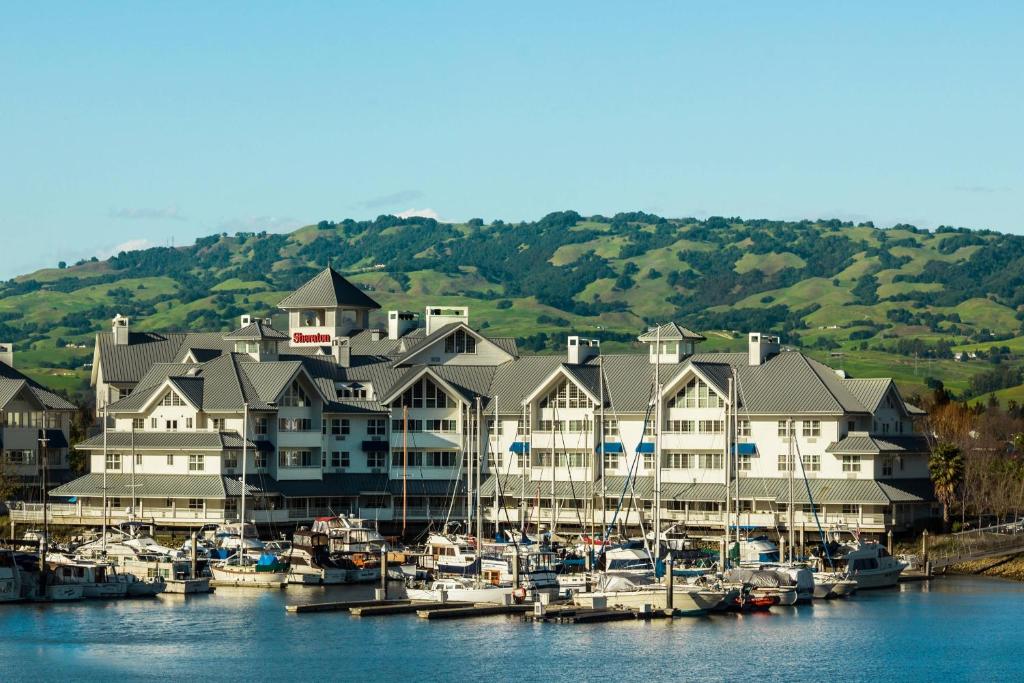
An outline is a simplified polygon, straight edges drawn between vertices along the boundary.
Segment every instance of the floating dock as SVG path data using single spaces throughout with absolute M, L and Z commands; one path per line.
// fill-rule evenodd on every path
M 386 616 L 401 614 L 408 614 L 441 610 L 448 610 L 471 607 L 473 603 L 463 602 L 415 602 L 405 601 L 405 604 L 394 604 L 386 605 L 353 607 L 349 610 L 352 615 L 357 617 Z
M 212 578 L 209 582 L 209 586 L 216 588 L 218 587 L 235 588 L 249 588 L 272 589 L 284 589 L 288 583 L 284 582 L 269 581 L 263 582 L 246 582 L 220 581 Z
M 565 623 L 580 624 L 638 620 L 647 621 L 657 619 L 673 618 L 672 610 L 653 610 L 647 611 L 624 609 L 604 609 L 586 608 L 571 606 L 557 606 L 545 610 L 543 614 L 525 613 L 524 621 L 551 623 Z
M 500 615 L 524 614 L 534 609 L 532 604 L 497 605 L 493 604 L 479 604 L 470 606 L 439 610 L 435 609 L 420 609 L 416 612 L 418 617 L 426 619 L 458 619 Z
M 354 608 L 373 607 L 389 605 L 400 605 L 409 604 L 411 600 L 363 600 L 359 601 L 331 602 L 286 605 L 286 611 L 294 613 L 306 613 L 340 611 L 348 611 Z

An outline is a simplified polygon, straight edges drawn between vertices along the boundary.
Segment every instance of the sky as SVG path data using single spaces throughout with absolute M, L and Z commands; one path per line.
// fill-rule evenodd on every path
M 216 231 L 289 230 L 322 219 L 373 218 L 382 213 L 431 215 L 444 220 L 531 220 L 564 208 L 589 214 L 641 210 L 671 216 L 870 220 L 880 227 L 902 222 L 933 228 L 941 224 L 1024 232 L 1018 200 L 1024 183 L 1024 3 L 473 2 L 104 3 L 4 3 L 0 15 L 0 278 L 149 245 L 186 244 Z

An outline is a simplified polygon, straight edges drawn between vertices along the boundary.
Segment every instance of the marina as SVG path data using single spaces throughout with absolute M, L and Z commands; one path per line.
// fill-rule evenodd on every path
M 844 600 L 832 600 L 748 614 L 723 614 L 694 618 L 615 621 L 575 625 L 523 619 L 522 615 L 437 620 L 420 618 L 414 613 L 367 620 L 353 617 L 346 611 L 295 613 L 285 606 L 373 600 L 372 586 L 337 586 L 278 591 L 221 588 L 212 594 L 184 597 L 165 594 L 154 601 L 97 601 L 0 609 L 0 628 L 6 637 L 0 652 L 0 678 L 107 680 L 113 676 L 164 680 L 195 676 L 197 661 L 186 654 L 201 644 L 202 659 L 217 662 L 219 680 L 287 678 L 300 669 L 306 677 L 348 680 L 370 671 L 385 679 L 408 677 L 485 680 L 592 679 L 601 660 L 633 676 L 654 680 L 755 678 L 873 680 L 1010 679 L 1017 669 L 1017 626 L 1024 585 L 994 579 L 951 577 L 900 584 L 898 588 L 863 592 Z M 477 653 L 472 657 L 452 656 L 452 642 L 464 653 Z M 798 651 L 768 643 L 800 643 Z M 957 636 L 970 632 L 986 635 L 978 639 Z M 898 657 L 905 652 L 921 652 L 919 658 Z M 47 657 L 34 656 L 46 647 Z

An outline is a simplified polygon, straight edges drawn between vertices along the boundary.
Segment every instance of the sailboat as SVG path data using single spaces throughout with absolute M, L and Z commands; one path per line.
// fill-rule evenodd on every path
M 276 555 L 265 553 L 254 560 L 244 551 L 246 527 L 245 519 L 247 446 L 248 442 L 248 404 L 244 404 L 243 421 L 243 439 L 240 516 L 241 518 L 238 551 L 227 559 L 210 567 L 214 580 L 223 585 L 229 585 L 255 587 L 280 587 L 288 581 L 288 565 L 281 562 Z

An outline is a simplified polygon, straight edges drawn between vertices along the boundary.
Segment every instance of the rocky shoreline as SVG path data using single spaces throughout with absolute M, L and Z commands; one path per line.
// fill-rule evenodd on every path
M 1024 581 L 1024 553 L 1007 557 L 991 558 L 958 564 L 950 567 L 948 573 L 952 574 L 989 576 L 1019 581 Z

